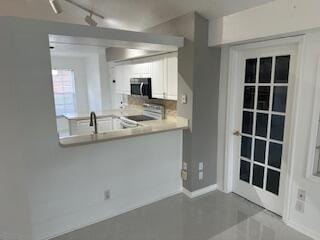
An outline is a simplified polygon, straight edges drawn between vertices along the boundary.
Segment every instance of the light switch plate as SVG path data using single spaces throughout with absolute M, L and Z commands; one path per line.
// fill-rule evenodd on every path
M 187 175 L 187 171 L 185 170 L 181 170 L 181 178 L 185 181 L 186 181 L 188 176 Z
M 187 170 L 187 162 L 183 162 L 183 167 L 182 168 L 183 170 Z
M 296 203 L 295 208 L 296 211 L 302 213 L 304 213 L 304 209 L 305 205 L 304 207 L 304 202 L 298 200 Z
M 199 171 L 199 180 L 203 180 L 203 171 Z
M 187 102 L 187 95 L 186 94 L 182 94 L 181 97 L 181 102 L 182 104 L 186 104 Z
M 199 162 L 199 171 L 202 171 L 203 169 L 203 162 Z
M 109 200 L 111 196 L 111 194 L 110 190 L 106 190 L 104 193 L 104 200 Z

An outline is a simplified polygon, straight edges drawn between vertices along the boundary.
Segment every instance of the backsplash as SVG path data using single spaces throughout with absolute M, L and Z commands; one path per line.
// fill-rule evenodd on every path
M 166 116 L 176 116 L 177 114 L 177 101 L 160 99 L 150 99 L 144 98 L 137 96 L 130 96 L 129 94 L 128 99 L 128 103 L 129 107 L 131 106 L 135 108 L 142 108 L 142 105 L 145 103 L 162 105 L 165 106 L 166 114 Z

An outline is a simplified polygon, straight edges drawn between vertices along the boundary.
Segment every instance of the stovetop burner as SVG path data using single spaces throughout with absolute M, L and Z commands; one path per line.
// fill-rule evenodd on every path
M 126 118 L 131 120 L 139 122 L 142 121 L 156 120 L 155 118 L 144 115 L 135 115 L 133 116 L 126 116 Z

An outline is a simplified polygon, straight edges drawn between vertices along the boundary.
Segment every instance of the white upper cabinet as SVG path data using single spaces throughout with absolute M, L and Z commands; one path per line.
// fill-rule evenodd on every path
M 130 94 L 130 78 L 151 78 L 152 96 L 154 98 L 173 100 L 177 100 L 178 76 L 178 66 L 177 53 L 170 53 L 167 54 L 126 62 L 126 64 L 116 66 L 115 70 L 116 88 L 118 93 L 123 94 Z
M 159 98 L 164 99 L 165 97 L 165 87 L 166 89 L 165 82 L 165 59 L 162 57 L 154 57 L 152 63 L 151 79 L 152 97 L 155 98 Z
M 154 57 L 152 63 L 152 97 L 155 98 L 165 99 L 172 100 L 177 100 L 178 73 L 178 66 L 177 53 L 172 53 L 165 55 Z
M 175 100 L 177 100 L 178 84 L 178 63 L 177 54 L 175 53 L 176 54 L 171 54 L 167 59 L 167 84 L 166 99 Z
M 132 66 L 133 70 L 132 69 L 133 76 L 131 77 L 138 78 L 146 78 L 151 77 L 151 63 L 149 62 L 136 62 L 138 63 L 133 62 Z

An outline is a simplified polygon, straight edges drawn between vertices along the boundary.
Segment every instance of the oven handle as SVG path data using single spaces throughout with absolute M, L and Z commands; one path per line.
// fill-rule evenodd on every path
M 142 82 L 140 85 L 140 95 L 143 96 L 143 87 L 144 83 Z

